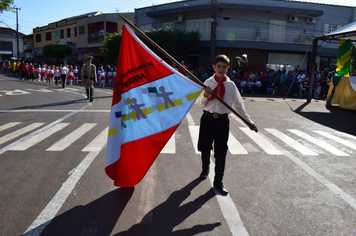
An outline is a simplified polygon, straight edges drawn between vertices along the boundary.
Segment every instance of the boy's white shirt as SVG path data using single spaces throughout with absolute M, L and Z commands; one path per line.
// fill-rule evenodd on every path
M 247 121 L 252 124 L 254 123 L 249 116 L 246 111 L 244 107 L 243 100 L 234 82 L 226 75 L 226 80 L 224 83 L 225 87 L 224 102 L 226 103 L 234 109 Z M 197 102 L 202 105 L 205 110 L 211 113 L 217 113 L 222 114 L 231 113 L 231 111 L 219 101 L 215 99 L 208 101 L 209 97 L 205 97 L 203 91 L 198 98 Z M 214 80 L 214 75 L 206 80 L 205 80 L 204 84 L 209 87 L 213 90 L 219 84 Z

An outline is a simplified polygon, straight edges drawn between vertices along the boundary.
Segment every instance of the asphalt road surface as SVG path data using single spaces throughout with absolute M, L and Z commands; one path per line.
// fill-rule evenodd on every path
M 306 103 L 304 99 L 284 99 L 276 97 L 251 97 L 243 95 L 246 109 L 259 128 L 259 133 L 251 132 L 236 116 L 230 116 L 230 138 L 224 182 L 230 194 L 223 197 L 211 188 L 214 174 L 212 165 L 209 178 L 201 182 L 197 179 L 201 170 L 200 154 L 195 150 L 202 108 L 198 104 L 194 105 L 141 182 L 133 188 L 117 188 L 104 172 L 108 121 L 111 104 L 112 90 L 108 88 L 96 88 L 94 102 L 90 103 L 85 100 L 84 87 L 77 85 L 63 89 L 59 86 L 27 81 L 0 74 L 0 235 L 8 236 L 17 235 L 129 235 L 162 236 L 216 235 L 220 236 L 241 235 L 356 235 L 356 112 L 333 107 L 327 108 L 322 100 Z

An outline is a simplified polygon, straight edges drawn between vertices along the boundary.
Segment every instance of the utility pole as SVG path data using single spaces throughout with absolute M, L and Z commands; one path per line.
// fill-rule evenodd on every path
M 19 60 L 19 38 L 18 23 L 18 10 L 21 10 L 21 8 L 16 7 L 12 8 L 16 10 L 16 30 L 17 46 L 17 57 Z
M 211 28 L 210 46 L 210 60 L 212 65 L 214 59 L 216 55 L 215 54 L 215 47 L 216 31 L 217 21 L 216 23 L 217 12 L 217 8 L 218 4 L 217 0 L 212 0 L 211 3 L 212 11 Z

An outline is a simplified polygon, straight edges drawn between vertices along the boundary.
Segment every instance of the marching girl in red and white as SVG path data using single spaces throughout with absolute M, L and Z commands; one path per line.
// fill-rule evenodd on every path
M 68 82 L 70 87 L 72 87 L 74 78 L 73 66 L 70 66 L 70 68 L 68 72 Z
M 41 68 L 39 64 L 36 69 L 36 71 L 38 82 L 41 82 Z
M 74 71 L 74 82 L 73 83 L 78 85 L 79 84 L 78 81 L 78 74 L 79 70 L 78 72 L 78 67 L 77 64 L 74 68 L 73 73 Z
M 44 83 L 46 83 L 47 76 L 46 71 L 47 71 L 46 66 L 47 65 L 43 65 L 41 69 L 41 75 L 43 84 Z
M 59 75 L 60 77 L 60 71 L 58 66 L 56 66 L 54 72 L 55 85 L 58 85 L 58 81 L 60 80 Z
M 50 84 L 54 84 L 54 66 L 51 66 L 49 71 L 50 77 Z
M 104 87 L 105 86 L 106 74 L 103 68 L 101 68 L 100 81 L 100 85 L 98 85 Z
M 108 84 L 111 85 L 113 84 L 113 69 L 111 69 L 113 68 L 109 69 L 107 73 L 108 73 Z

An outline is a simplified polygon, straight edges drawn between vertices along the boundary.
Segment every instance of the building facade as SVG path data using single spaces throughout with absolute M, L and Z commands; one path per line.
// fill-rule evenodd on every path
M 24 34 L 18 32 L 19 36 L 18 41 L 18 47 L 17 44 L 17 39 L 16 30 L 9 28 L 0 27 L 0 57 L 3 59 L 9 59 L 13 57 L 17 58 L 18 57 L 22 58 L 23 52 L 23 38 Z M 19 49 L 17 52 L 17 48 Z
M 313 38 L 329 33 L 355 20 L 355 8 L 351 7 L 279 0 L 250 1 L 246 0 L 189 0 L 135 9 L 135 24 L 142 30 L 149 30 L 163 28 L 177 29 L 191 31 L 196 30 L 201 33 L 201 46 L 196 52 L 192 52 L 185 58 L 177 58 L 177 60 L 186 60 L 192 64 L 205 66 L 211 64 L 215 55 L 222 53 L 231 58 L 244 54 L 248 54 L 249 68 L 264 68 L 266 65 L 275 69 L 280 69 L 299 66 L 304 69 L 308 69 L 308 61 L 311 50 L 311 42 Z M 319 45 L 317 58 L 319 67 L 335 66 L 338 47 L 337 43 Z M 231 66 L 234 67 L 234 61 Z M 307 55 L 305 60 L 302 59 Z
M 93 12 L 65 19 L 57 22 L 51 23 L 46 26 L 40 27 L 33 29 L 33 39 L 34 43 L 33 50 L 33 55 L 38 59 L 43 58 L 42 50 L 45 45 L 52 44 L 69 45 L 72 49 L 72 54 L 67 58 L 67 62 L 72 64 L 75 63 L 81 63 L 89 55 L 94 57 L 94 63 L 98 64 L 104 62 L 103 56 L 100 50 L 106 37 L 112 34 L 120 32 L 122 27 L 122 21 L 119 17 L 119 13 L 104 14 L 99 11 L 97 12 Z M 123 15 L 127 18 L 133 20 L 134 13 L 124 13 Z

